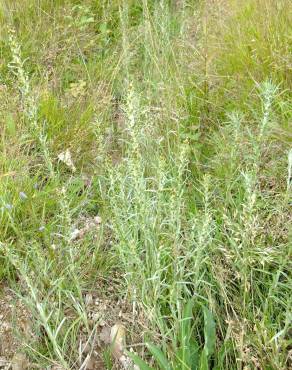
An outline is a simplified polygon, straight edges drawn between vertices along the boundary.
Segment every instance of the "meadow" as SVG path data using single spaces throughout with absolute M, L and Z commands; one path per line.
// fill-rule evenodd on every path
M 286 0 L 0 0 L 0 366 L 5 369 L 63 369 L 217 370 L 288 369 L 292 367 L 291 319 L 292 131 L 292 2 Z

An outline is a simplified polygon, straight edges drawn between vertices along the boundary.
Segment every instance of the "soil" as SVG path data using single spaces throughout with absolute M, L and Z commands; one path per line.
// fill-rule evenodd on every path
M 79 365 L 86 360 L 87 364 L 83 369 L 92 370 L 102 370 L 106 368 L 103 362 L 103 355 L 105 350 L 108 349 L 113 338 L 111 338 L 113 328 L 118 327 L 125 337 L 119 339 L 127 345 L 128 351 L 135 342 L 141 343 L 141 334 L 148 329 L 142 324 L 144 320 L 139 315 L 139 313 L 133 314 L 132 306 L 116 298 L 111 298 L 114 296 L 113 292 L 108 292 L 107 297 L 99 295 L 95 292 L 88 292 L 84 297 L 84 302 L 87 308 L 87 313 L 89 321 L 89 325 L 97 328 L 93 337 L 88 343 L 88 335 L 80 328 L 78 339 L 81 363 Z M 24 352 L 25 347 L 24 343 L 26 338 L 34 338 L 32 321 L 32 317 L 20 299 L 12 291 L 6 284 L 0 284 L 0 370 L 17 370 L 40 369 L 40 366 L 30 363 Z M 122 351 L 118 356 L 112 353 L 112 359 L 113 369 L 129 369 L 121 361 Z M 56 370 L 65 370 L 58 365 L 53 365 L 45 369 Z M 70 317 L 72 313 L 69 308 L 67 315 Z
M 24 336 L 31 335 L 31 320 L 30 315 L 22 303 L 8 287 L 2 284 L 0 287 L 0 369 L 6 369 L 11 368 L 14 356 L 21 350 L 22 345 L 19 338 L 23 334 Z M 18 335 L 15 330 L 16 326 L 18 329 Z

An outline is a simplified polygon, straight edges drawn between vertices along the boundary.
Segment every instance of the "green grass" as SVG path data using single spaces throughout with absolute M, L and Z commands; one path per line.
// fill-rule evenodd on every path
M 84 360 L 79 347 L 81 339 L 91 341 L 100 322 L 92 323 L 85 298 L 88 291 L 97 291 L 100 296 L 109 298 L 113 307 L 117 299 L 124 301 L 132 320 L 127 340 L 144 362 L 157 369 L 161 360 L 172 369 L 285 369 L 291 366 L 291 182 L 288 159 L 292 141 L 291 117 L 292 9 L 289 0 L 208 1 L 96 0 L 20 1 L 1 0 L 0 5 L 0 95 L 1 99 L 0 214 L 0 279 L 14 290 L 32 314 L 34 336 L 22 338 L 22 347 L 31 362 L 42 367 L 57 363 L 66 369 L 80 369 Z M 103 219 L 96 233 L 89 231 L 80 239 L 72 240 L 72 232 L 97 215 Z M 68 149 L 77 170 L 57 158 Z M 113 362 L 105 347 L 99 354 L 111 368 Z M 206 334 L 207 320 L 214 322 L 214 335 Z M 184 324 L 186 307 L 190 307 L 192 320 Z M 201 359 L 190 361 L 193 345 Z M 108 318 L 108 324 L 120 318 Z M 188 333 L 182 338 L 183 327 Z

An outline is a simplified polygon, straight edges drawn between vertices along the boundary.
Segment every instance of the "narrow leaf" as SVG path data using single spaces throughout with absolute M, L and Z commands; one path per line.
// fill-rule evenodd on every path
M 169 364 L 167 359 L 161 350 L 156 346 L 150 343 L 147 343 L 147 346 L 149 350 L 159 365 L 162 370 L 171 370 L 170 364 Z
M 199 370 L 207 370 L 209 369 L 208 362 L 207 351 L 204 349 L 201 354 L 200 359 L 200 365 Z
M 193 304 L 193 300 L 189 300 L 185 306 L 183 311 L 183 315 L 181 323 L 180 336 L 180 349 L 178 352 L 178 357 L 183 366 L 182 369 L 189 369 L 191 366 L 191 352 L 190 343 L 192 327 L 192 320 L 193 316 L 192 314 Z
M 216 337 L 215 320 L 214 322 L 213 316 L 211 312 L 208 308 L 204 307 L 203 306 L 204 320 L 204 326 L 205 344 L 204 349 L 206 352 L 207 359 L 208 358 L 214 353 Z
M 128 351 L 126 351 L 127 355 L 132 359 L 135 364 L 139 366 L 140 370 L 155 370 L 155 369 L 151 367 L 143 360 L 138 356 L 137 355 L 132 353 Z

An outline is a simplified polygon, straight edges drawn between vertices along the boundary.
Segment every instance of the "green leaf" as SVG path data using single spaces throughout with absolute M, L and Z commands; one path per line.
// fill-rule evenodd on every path
M 208 358 L 214 353 L 216 337 L 215 320 L 214 322 L 213 316 L 211 312 L 208 308 L 204 307 L 203 306 L 204 322 L 204 330 L 205 342 L 204 349 L 206 352 L 207 359 Z
M 107 28 L 107 23 L 103 22 L 104 23 L 101 23 L 99 27 L 99 31 L 102 33 L 107 33 L 108 29 Z
M 199 346 L 197 342 L 194 338 L 191 338 L 190 343 L 190 356 L 191 368 L 192 370 L 196 370 L 198 369 L 199 361 Z
M 216 364 L 214 368 L 214 370 L 219 370 L 223 369 L 225 365 L 224 362 L 228 353 L 232 351 L 232 342 L 228 340 L 222 345 L 219 351 L 219 352 L 216 353 Z
M 167 359 L 161 350 L 156 346 L 150 343 L 147 343 L 147 346 L 149 350 L 159 365 L 162 370 L 171 370 L 171 367 Z
M 200 359 L 200 365 L 199 370 L 207 370 L 209 369 L 208 362 L 208 358 L 206 349 L 204 347 L 204 349 L 201 354 Z
M 189 338 L 191 335 L 191 321 L 193 317 L 192 311 L 193 307 L 193 300 L 189 300 L 186 305 L 183 312 L 183 318 L 181 328 L 182 333 L 185 335 L 185 338 Z
M 7 133 L 11 136 L 15 136 L 16 132 L 16 125 L 12 114 L 8 114 L 6 118 L 6 125 Z
M 126 351 L 127 355 L 133 360 L 135 364 L 139 366 L 140 370 L 155 370 L 155 369 L 151 367 L 143 360 L 138 356 L 137 355 L 132 353 L 128 351 Z
M 184 308 L 183 313 L 181 324 L 180 335 L 180 348 L 177 352 L 177 357 L 181 363 L 182 369 L 186 369 L 186 370 L 191 368 L 191 361 L 192 363 L 191 356 L 192 350 L 191 346 L 192 324 L 192 320 L 193 316 L 192 314 L 193 304 L 193 300 L 189 300 Z

